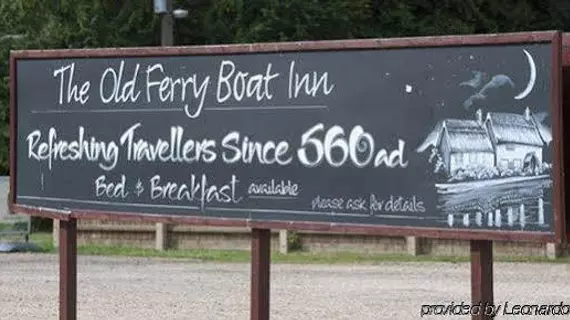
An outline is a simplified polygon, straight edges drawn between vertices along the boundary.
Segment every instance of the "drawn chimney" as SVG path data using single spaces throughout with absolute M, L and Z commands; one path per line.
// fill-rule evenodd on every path
M 483 116 L 481 108 L 480 110 L 479 108 L 476 112 L 476 118 L 479 125 L 483 125 Z
M 526 120 L 529 121 L 531 120 L 530 115 L 531 117 L 531 113 L 529 107 L 527 106 L 525 110 L 525 111 L 524 115 Z

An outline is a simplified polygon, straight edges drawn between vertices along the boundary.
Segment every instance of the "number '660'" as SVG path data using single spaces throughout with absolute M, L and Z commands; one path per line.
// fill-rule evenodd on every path
M 398 144 L 398 148 L 390 152 L 385 149 L 375 150 L 374 138 L 359 125 L 354 126 L 347 137 L 344 129 L 338 125 L 331 126 L 324 134 L 324 138 L 321 133 L 325 129 L 323 123 L 318 123 L 305 132 L 301 138 L 301 145 L 297 152 L 298 159 L 304 166 L 313 167 L 320 165 L 324 161 L 333 167 L 341 167 L 348 161 L 355 166 L 359 168 L 365 167 L 373 161 L 375 167 L 382 165 L 391 168 L 398 166 L 401 167 L 407 167 L 408 163 L 404 159 L 404 150 L 405 142 L 399 138 Z

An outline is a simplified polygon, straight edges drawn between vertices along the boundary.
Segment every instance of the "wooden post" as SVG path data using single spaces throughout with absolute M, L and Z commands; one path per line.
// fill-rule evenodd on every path
M 269 320 L 270 288 L 270 229 L 252 229 L 252 244 L 251 261 L 252 265 L 251 270 L 251 301 L 250 320 Z
M 287 230 L 279 230 L 279 250 L 281 254 L 287 254 L 289 251 L 289 240 L 288 242 L 289 231 Z
M 54 248 L 58 248 L 59 244 L 59 239 L 60 235 L 59 230 L 60 229 L 59 220 L 53 219 L 52 234 L 52 240 Z
M 555 243 L 547 243 L 546 246 L 546 254 L 548 259 L 552 260 L 556 260 L 560 255 L 561 251 L 561 247 L 559 244 Z
M 77 255 L 77 219 L 59 220 L 59 249 L 60 279 L 59 308 L 59 320 L 77 320 Z
M 412 256 L 417 256 L 422 254 L 423 252 L 423 239 L 421 238 L 410 236 L 406 236 L 406 241 L 407 253 Z
M 155 246 L 156 250 L 163 251 L 167 249 L 168 247 L 168 225 L 164 223 L 156 223 L 155 226 Z
M 477 314 L 472 315 L 472 320 L 489 320 L 494 318 L 490 311 L 495 308 L 490 306 L 494 304 L 493 289 L 493 262 L 492 241 L 484 240 L 473 240 L 470 242 L 471 252 L 471 281 L 472 303 L 473 306 L 478 305 L 482 306 Z

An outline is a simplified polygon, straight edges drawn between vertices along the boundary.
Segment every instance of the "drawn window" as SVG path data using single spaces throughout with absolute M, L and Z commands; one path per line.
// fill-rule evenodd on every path
M 512 170 L 515 169 L 515 163 L 512 159 L 511 161 L 508 161 L 508 168 Z
M 514 151 L 515 149 L 515 145 L 509 144 L 507 145 L 506 146 L 506 150 L 510 151 Z
M 469 156 L 469 162 L 472 164 L 476 164 L 478 161 L 478 154 L 476 153 L 470 153 Z
M 508 160 L 504 159 L 503 158 L 500 162 L 500 167 L 505 168 L 509 167 L 508 166 Z
M 463 164 L 463 155 L 465 154 L 460 153 L 459 152 L 456 156 L 457 165 L 460 166 L 464 165 Z
M 520 168 L 521 166 L 521 160 L 519 159 L 515 159 L 514 162 L 514 167 L 516 168 Z

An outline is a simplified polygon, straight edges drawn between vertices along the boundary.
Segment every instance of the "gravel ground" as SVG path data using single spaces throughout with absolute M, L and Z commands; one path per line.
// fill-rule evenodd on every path
M 140 320 L 249 319 L 249 264 L 224 264 L 158 259 L 80 256 L 78 270 L 78 318 L 82 320 L 112 320 L 119 319 Z M 400 320 L 420 318 L 420 305 L 425 304 L 467 303 L 470 298 L 469 265 L 446 263 L 383 263 L 378 265 L 342 266 L 273 264 L 271 271 L 271 319 L 317 319 L 336 320 L 395 319 Z M 0 320 L 39 319 L 43 320 L 58 319 L 58 271 L 57 256 L 41 254 L 1 254 L 0 259 Z M 512 304 L 561 303 L 570 304 L 570 264 L 506 264 L 496 263 L 495 268 L 495 302 Z M 495 319 L 561 319 L 569 316 L 500 316 Z M 451 316 L 446 319 L 469 319 L 468 316 Z M 443 317 L 423 317 L 435 320 Z

